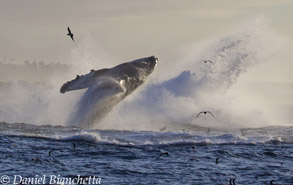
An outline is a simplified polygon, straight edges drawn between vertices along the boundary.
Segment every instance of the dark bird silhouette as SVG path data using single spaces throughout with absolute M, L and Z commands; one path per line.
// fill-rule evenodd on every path
M 73 142 L 73 148 L 75 151 L 76 146 L 75 142 L 74 144 Z
M 270 183 L 270 185 L 274 185 L 273 182 L 274 181 L 276 180 L 271 180 Z
M 39 163 L 43 163 L 42 162 L 39 158 L 35 157 L 36 158 L 32 158 L 32 161 Z
M 165 131 L 167 127 L 168 126 L 164 126 L 164 127 L 159 130 L 161 131 Z
M 220 163 L 219 162 L 219 158 L 216 158 L 216 164 Z
M 207 111 L 202 111 L 198 113 L 196 117 L 196 118 L 200 117 L 198 116 L 203 113 L 203 114 L 207 114 L 208 113 L 212 115 L 214 118 L 215 116 L 211 113 L 213 112 Z
M 229 185 L 236 185 L 235 180 L 235 178 L 231 179 L 230 178 L 230 182 Z
M 199 160 L 195 158 L 193 158 L 189 159 L 186 163 L 188 163 L 190 161 L 199 161 Z
M 49 151 L 49 158 L 51 155 L 52 151 Z
M 210 60 L 202 60 L 202 62 L 206 63 L 210 62 L 209 63 L 213 64 L 214 63 Z
M 167 152 L 163 152 L 159 155 L 162 156 L 169 156 L 169 153 Z
M 209 127 L 206 131 L 206 133 L 209 133 L 210 132 L 210 128 Z
M 74 41 L 73 35 L 74 36 L 69 27 L 68 28 L 68 34 L 66 35 L 70 36 L 73 41 Z

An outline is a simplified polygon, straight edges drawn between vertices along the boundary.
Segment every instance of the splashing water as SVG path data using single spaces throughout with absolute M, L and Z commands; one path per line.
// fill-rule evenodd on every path
M 136 96 L 119 106 L 104 122 L 102 126 L 106 128 L 120 127 L 126 129 L 138 128 L 143 129 L 157 130 L 165 126 L 181 128 L 189 127 L 195 125 L 230 128 L 237 127 L 254 127 L 272 125 L 292 125 L 292 116 L 290 117 L 292 111 L 292 83 L 272 83 L 275 77 L 271 77 L 265 81 L 259 81 L 258 78 L 263 74 L 261 69 L 257 75 L 251 74 L 258 79 L 249 78 L 245 75 L 261 64 L 265 64 L 276 61 L 275 54 L 282 55 L 279 51 L 282 46 L 281 39 L 275 34 L 269 32 L 269 27 L 260 20 L 257 20 L 250 30 L 246 28 L 224 37 L 213 42 L 200 54 L 190 54 L 180 66 L 181 61 L 177 61 L 173 63 L 175 68 L 178 67 L 178 75 L 161 82 L 149 84 Z M 260 95 L 273 97 L 280 95 L 287 91 L 291 92 L 285 96 L 278 102 L 268 102 L 266 98 L 261 98 Z M 215 120 L 211 117 L 205 116 L 195 119 L 197 113 L 204 110 L 209 110 L 215 114 Z M 202 62 L 203 59 L 213 61 L 210 63 L 206 63 Z M 159 68 L 159 73 L 164 73 L 165 69 Z M 261 88 L 268 89 L 268 91 L 259 91 Z M 140 120 L 141 124 L 137 123 L 136 120 Z M 260 89 L 255 89 L 256 85 Z M 112 124 L 117 122 L 122 124 L 116 124 Z M 270 45 L 274 42 L 275 46 Z M 285 106 L 287 108 L 284 113 Z
M 290 56 L 284 48 L 289 48 L 278 35 L 271 30 L 264 20 L 260 19 L 251 23 L 247 23 L 244 27 L 229 34 L 205 43 L 200 43 L 184 51 L 184 56 L 179 61 L 172 58 L 160 62 L 152 80 L 139 88 L 137 92 L 128 97 L 113 110 L 97 127 L 107 129 L 123 129 L 156 130 L 166 126 L 167 130 L 171 128 L 182 129 L 197 125 L 212 127 L 254 127 L 272 125 L 292 125 L 292 97 L 293 87 L 291 81 L 279 83 L 285 78 L 275 80 L 275 76 L 271 76 L 267 69 L 272 68 L 272 73 L 287 76 L 276 71 L 271 67 L 283 64 L 288 67 L 291 65 L 286 57 Z M 102 59 L 93 55 L 86 43 L 91 39 L 87 39 L 82 45 L 81 54 L 76 47 L 73 51 L 74 65 L 62 75 L 51 75 L 51 78 L 44 83 L 20 82 L 6 82 L 1 83 L 0 119 L 9 122 L 24 122 L 35 124 L 65 125 L 78 100 L 84 92 L 83 90 L 72 93 L 65 96 L 58 93 L 62 83 L 76 74 L 81 74 L 93 68 L 109 67 L 113 66 L 110 59 Z M 216 117 L 203 116 L 195 119 L 195 115 L 202 110 L 210 110 Z M 84 58 L 87 64 L 82 63 L 82 68 L 77 67 Z M 211 60 L 213 63 L 204 63 L 200 60 Z M 103 66 L 104 61 L 108 61 L 107 66 Z M 99 59 L 94 61 L 95 57 Z

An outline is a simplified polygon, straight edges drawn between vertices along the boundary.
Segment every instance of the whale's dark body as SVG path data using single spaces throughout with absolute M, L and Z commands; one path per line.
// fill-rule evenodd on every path
M 116 105 L 143 83 L 147 77 L 152 73 L 155 67 L 158 59 L 152 56 L 150 57 L 144 58 L 121 64 L 115 67 L 109 69 L 93 70 L 89 73 L 85 75 L 78 76 L 73 80 L 66 83 L 61 87 L 60 92 L 63 93 L 69 91 L 88 88 L 88 89 L 82 97 L 79 102 L 74 113 L 70 119 L 69 124 L 73 126 L 77 126 L 85 128 L 91 128 L 95 123 L 104 118 L 106 114 L 110 112 L 115 105 Z

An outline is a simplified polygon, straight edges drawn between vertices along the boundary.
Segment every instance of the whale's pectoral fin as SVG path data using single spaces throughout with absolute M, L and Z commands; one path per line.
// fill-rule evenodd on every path
M 94 78 L 97 78 L 102 76 L 107 72 L 110 70 L 107 68 L 103 68 L 105 69 L 95 70 L 90 70 L 92 71 L 88 74 L 94 73 Z
M 80 75 L 82 76 L 77 75 L 75 79 L 72 80 L 67 82 L 64 84 L 63 85 L 60 90 L 61 93 L 64 93 L 68 91 L 77 90 L 87 88 L 91 86 L 95 81 L 98 78 L 104 75 L 109 69 L 104 68 L 106 69 L 96 70 L 91 70 L 91 72 L 85 75 Z

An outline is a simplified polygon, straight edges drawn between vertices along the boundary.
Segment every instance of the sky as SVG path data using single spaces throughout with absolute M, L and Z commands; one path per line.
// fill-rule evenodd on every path
M 24 1 L 12 0 L 0 0 L 0 61 L 21 63 L 25 60 L 66 63 L 70 64 L 75 52 L 89 50 L 93 58 L 102 56 L 118 63 L 137 58 L 154 55 L 166 60 L 170 55 L 178 56 L 181 49 L 197 42 L 203 41 L 235 28 L 244 22 L 257 16 L 265 16 L 273 28 L 288 38 L 292 39 L 293 26 L 292 22 L 293 16 L 293 1 L 287 0 L 248 0 L 244 1 L 226 0 L 217 1 L 197 0 L 115 0 L 102 0 L 96 1 L 86 0 L 82 1 L 70 0 L 28 0 Z M 76 42 L 71 41 L 67 35 L 67 26 L 69 26 L 74 34 Z

